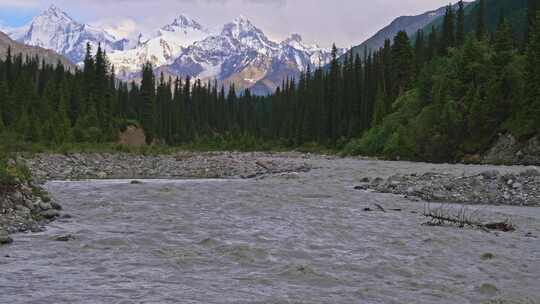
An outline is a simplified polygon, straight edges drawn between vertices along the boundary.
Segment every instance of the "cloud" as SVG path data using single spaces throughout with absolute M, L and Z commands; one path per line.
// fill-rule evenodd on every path
M 92 26 L 105 29 L 107 32 L 117 37 L 135 37 L 140 31 L 139 27 L 136 21 L 132 19 L 128 18 L 121 18 L 123 19 L 115 18 L 108 18 L 106 19 L 102 19 L 98 21 L 88 23 Z
M 418 14 L 448 4 L 449 0 L 341 0 L 337 1 L 323 0 L 150 0 L 0 0 L 0 9 L 9 6 L 24 8 L 44 8 L 52 3 L 64 9 L 77 20 L 94 24 L 104 24 L 109 30 L 121 35 L 130 35 L 136 32 L 148 33 L 170 22 L 181 13 L 189 15 L 210 28 L 220 28 L 223 24 L 232 20 L 240 14 L 247 16 L 253 23 L 274 39 L 282 39 L 293 33 L 300 33 L 309 42 L 316 42 L 324 46 L 329 46 L 335 41 L 339 47 L 349 47 L 360 43 L 398 16 Z

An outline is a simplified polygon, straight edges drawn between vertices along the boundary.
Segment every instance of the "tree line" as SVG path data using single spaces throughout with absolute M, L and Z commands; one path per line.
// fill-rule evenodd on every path
M 519 138 L 527 138 L 539 133 L 538 116 L 540 112 L 540 41 L 539 0 L 528 0 L 527 20 L 529 27 L 526 39 L 519 39 L 502 10 L 496 31 L 491 32 L 486 25 L 486 0 L 478 0 L 469 14 L 461 0 L 456 8 L 448 6 L 442 24 L 427 30 L 420 30 L 411 38 L 403 30 L 377 51 L 365 50 L 363 54 L 348 52 L 343 59 L 337 57 L 337 48 L 333 47 L 331 63 L 326 67 L 308 68 L 296 78 L 286 78 L 274 94 L 267 96 L 253 96 L 248 88 L 239 93 L 233 85 L 226 88 L 215 81 L 203 82 L 199 79 L 166 77 L 162 74 L 156 76 L 154 67 L 148 63 L 142 67 L 141 81 L 128 83 L 116 80 L 114 68 L 108 61 L 106 53 L 100 47 L 94 52 L 88 45 L 83 69 L 70 73 L 60 64 L 52 66 L 33 58 L 8 53 L 6 59 L 0 61 L 0 131 L 14 134 L 24 141 L 55 145 L 78 142 L 99 143 L 112 142 L 127 125 L 138 125 L 144 128 L 148 143 L 176 145 L 202 140 L 223 142 L 240 139 L 294 146 L 311 143 L 336 148 L 346 147 L 348 152 L 439 161 L 455 159 L 484 150 L 499 132 L 511 132 Z M 471 20 L 474 25 L 472 31 L 465 27 Z

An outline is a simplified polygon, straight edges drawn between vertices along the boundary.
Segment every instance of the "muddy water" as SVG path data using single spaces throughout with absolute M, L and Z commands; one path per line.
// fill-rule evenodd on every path
M 476 206 L 479 216 L 489 220 L 510 219 L 518 228 L 517 232 L 499 234 L 447 227 L 429 227 L 421 225 L 425 220 L 420 214 L 424 209 L 425 203 L 414 203 L 400 197 L 352 190 L 362 177 L 386 176 L 399 172 L 446 171 L 458 175 L 476 173 L 489 168 L 479 167 L 378 162 L 347 159 L 330 161 L 322 159 L 310 160 L 319 169 L 297 175 L 278 176 L 259 180 L 211 180 L 147 181 L 136 185 L 123 181 L 51 182 L 47 187 L 73 218 L 54 222 L 44 233 L 16 235 L 13 245 L 0 247 L 0 303 L 327 303 L 481 303 L 495 299 L 510 303 L 535 303 L 540 301 L 540 239 L 525 235 L 540 236 L 540 209 L 529 208 Z M 365 212 L 364 208 L 373 207 L 376 202 L 389 210 L 399 208 L 403 211 Z M 68 242 L 52 241 L 56 236 L 72 235 L 74 239 Z M 508 172 L 522 168 L 498 168 Z

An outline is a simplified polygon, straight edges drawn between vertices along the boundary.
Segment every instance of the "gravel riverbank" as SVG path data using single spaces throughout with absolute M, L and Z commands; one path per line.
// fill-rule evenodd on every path
M 172 179 L 195 178 L 250 178 L 273 174 L 308 171 L 312 168 L 306 163 L 307 156 L 297 153 L 248 153 L 226 152 L 201 153 L 183 152 L 172 155 L 149 156 L 119 153 L 115 154 L 100 153 L 78 154 L 40 154 L 25 160 L 33 174 L 34 178 L 40 181 L 59 180 L 105 179 Z
M 456 203 L 467 204 L 505 205 L 524 206 L 540 206 L 540 170 L 530 168 L 517 173 L 501 173 L 495 169 L 468 176 L 457 176 L 450 174 L 429 172 L 422 174 L 394 175 L 385 180 L 383 179 L 365 180 L 365 183 L 355 188 L 359 190 L 372 190 L 383 193 L 390 193 L 404 195 L 413 199 L 418 198 L 430 202 Z

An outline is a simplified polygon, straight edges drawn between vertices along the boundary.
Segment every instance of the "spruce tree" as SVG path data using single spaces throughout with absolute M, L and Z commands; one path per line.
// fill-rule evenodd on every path
M 540 14 L 537 14 L 533 29 L 530 33 L 529 43 L 527 51 L 527 61 L 525 77 L 526 97 L 527 104 L 524 110 L 527 111 L 532 128 L 531 132 L 540 132 L 540 108 Z
M 486 7 L 485 0 L 479 0 L 476 10 L 476 36 L 478 40 L 482 40 L 485 39 L 486 35 Z
M 400 31 L 395 37 L 392 49 L 393 84 L 394 98 L 405 92 L 410 87 L 415 76 L 414 68 L 415 64 L 414 59 L 414 52 L 409 40 L 408 34 L 404 31 Z
M 460 0 L 458 4 L 459 7 L 457 13 L 456 34 L 456 45 L 461 47 L 464 43 L 465 39 L 465 14 L 464 1 Z
M 453 9 L 450 4 L 446 9 L 445 15 L 443 19 L 442 35 L 439 46 L 439 55 L 447 55 L 447 48 L 455 46 L 455 18 Z
M 147 62 L 143 67 L 141 86 L 141 93 L 140 91 L 142 105 L 141 110 L 141 123 L 145 132 L 146 138 L 148 144 L 152 143 L 155 136 L 154 114 L 155 108 L 155 80 L 153 72 L 153 67 L 151 63 Z
M 529 41 L 530 31 L 534 30 L 534 25 L 536 18 L 537 13 L 540 9 L 540 0 L 527 0 L 527 25 L 528 23 L 526 37 L 527 41 Z
M 0 134 L 4 132 L 6 128 L 4 123 L 2 115 L 3 113 L 2 105 L 0 102 Z M 1 98 L 0 101 L 1 103 Z
M 340 120 L 340 109 L 339 90 L 338 88 L 340 79 L 339 79 L 341 67 L 340 66 L 337 55 L 337 47 L 333 43 L 331 55 L 332 59 L 331 60 L 327 86 L 328 86 L 328 95 L 326 101 L 326 109 L 328 117 L 328 121 L 326 123 L 326 129 L 329 139 L 333 140 L 337 139 L 338 135 L 338 127 Z
M 426 50 L 426 60 L 429 61 L 433 59 L 436 55 L 438 47 L 438 34 L 436 26 L 432 26 L 432 28 L 428 38 L 428 44 Z
M 68 102 L 66 97 L 62 94 L 60 98 L 59 107 L 54 120 L 54 133 L 55 143 L 59 144 L 71 142 L 72 140 L 72 133 L 70 120 L 68 114 Z
M 0 81 L 0 119 L 2 119 L 2 122 L 5 127 L 8 123 L 11 115 L 9 110 L 10 103 L 9 99 L 10 99 L 9 89 L 7 83 L 4 81 Z
M 423 65 L 424 65 L 426 53 L 426 48 L 424 35 L 424 31 L 423 30 L 419 30 L 417 31 L 416 40 L 414 45 L 415 55 L 415 61 L 416 67 L 415 67 L 417 71 L 420 71 Z
M 503 66 L 509 63 L 512 57 L 513 53 L 514 45 L 512 31 L 508 22 L 505 18 L 501 17 L 494 37 L 495 63 L 496 66 Z

